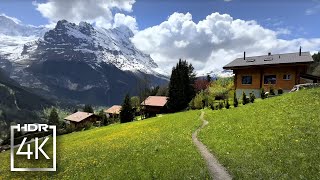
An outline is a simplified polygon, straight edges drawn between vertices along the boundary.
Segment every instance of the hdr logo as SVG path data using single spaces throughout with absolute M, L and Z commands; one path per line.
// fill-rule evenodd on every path
M 20 124 L 11 126 L 11 171 L 56 171 L 56 126 L 52 125 L 42 124 L 25 124 L 22 126 Z M 39 162 L 39 158 L 40 159 L 48 161 L 52 161 L 52 166 L 46 167 L 19 167 L 15 167 L 15 158 L 16 160 L 21 160 L 21 156 L 26 156 L 23 160 L 33 161 L 31 164 L 38 164 L 33 162 Z M 28 136 L 24 137 L 24 136 L 20 137 L 21 143 L 20 145 L 15 146 L 15 129 L 17 133 L 18 132 L 23 132 L 24 134 L 33 133 L 32 139 L 28 141 Z M 45 145 L 49 143 L 49 139 L 53 140 L 52 141 L 52 152 L 50 157 L 47 152 L 43 149 Z M 51 133 L 52 137 L 49 135 Z M 17 151 L 14 150 L 17 149 Z

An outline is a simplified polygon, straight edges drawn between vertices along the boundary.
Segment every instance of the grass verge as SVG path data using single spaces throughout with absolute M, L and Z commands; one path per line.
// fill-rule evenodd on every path
M 205 118 L 210 122 L 200 133 L 200 138 L 218 158 L 221 163 L 231 172 L 236 179 L 318 179 L 320 176 L 320 108 L 320 89 L 304 90 L 264 100 L 237 108 L 226 110 L 215 111 L 207 110 Z
M 189 111 L 164 116 L 136 122 L 108 126 L 61 136 L 57 140 L 58 145 L 57 150 L 58 161 L 57 164 L 57 172 L 10 172 L 10 152 L 0 153 L 0 179 L 100 179 L 205 179 L 209 177 L 205 164 L 192 142 L 191 137 L 192 132 L 202 123 L 199 119 L 200 111 Z

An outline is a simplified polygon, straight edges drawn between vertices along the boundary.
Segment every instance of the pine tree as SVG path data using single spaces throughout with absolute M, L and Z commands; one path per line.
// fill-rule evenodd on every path
M 102 108 L 99 112 L 98 116 L 101 118 L 101 125 L 108 125 L 109 124 L 108 119 L 103 109 Z
M 129 122 L 133 121 L 134 117 L 134 114 L 133 109 L 131 104 L 129 95 L 127 94 L 124 99 L 120 113 L 120 122 L 123 123 Z
M 83 109 L 84 112 L 93 113 L 94 113 L 94 111 L 91 105 L 86 104 Z
M 54 108 L 53 108 L 50 113 L 49 118 L 49 124 L 54 125 L 59 125 L 59 117 L 56 109 Z
M 250 98 L 250 102 L 253 103 L 254 103 L 255 98 L 256 98 L 253 92 L 249 94 L 251 95 L 249 96 Z
M 207 82 L 209 82 L 210 84 L 211 80 L 211 77 L 208 73 L 207 78 Z
M 238 100 L 236 96 L 236 92 L 234 92 L 234 104 L 233 102 L 234 106 L 234 107 L 238 107 Z
M 247 104 L 247 97 L 244 91 L 242 94 L 242 103 L 243 105 Z
M 184 61 L 180 59 L 176 66 L 172 70 L 172 72 L 169 85 L 169 89 L 168 108 L 173 112 L 179 111 L 184 109 L 188 107 L 188 103 L 195 97 L 195 92 L 194 87 L 193 85 L 195 80 L 195 76 L 194 69 L 192 65 L 187 63 L 187 61 Z
M 265 99 L 266 95 L 265 94 L 264 88 L 261 88 L 260 93 L 261 99 Z
M 228 109 L 230 108 L 229 100 L 227 98 L 225 106 L 227 110 Z

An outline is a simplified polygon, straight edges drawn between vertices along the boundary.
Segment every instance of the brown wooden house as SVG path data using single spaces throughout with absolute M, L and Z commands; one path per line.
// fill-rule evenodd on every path
M 92 113 L 82 112 L 78 111 L 78 112 L 72 114 L 64 118 L 65 121 L 67 121 L 67 123 L 74 124 L 76 128 L 79 128 L 84 127 L 85 123 L 89 122 L 94 123 L 100 120 L 99 116 L 96 115 Z
M 260 97 L 260 92 L 261 88 L 264 88 L 266 92 L 270 90 L 270 86 L 274 86 L 275 92 L 281 88 L 284 92 L 288 92 L 292 89 L 294 85 L 307 82 L 303 77 L 305 77 L 309 64 L 313 62 L 313 60 L 309 52 L 302 52 L 300 47 L 300 51 L 296 53 L 278 54 L 273 54 L 269 53 L 266 55 L 250 57 L 246 57 L 245 52 L 243 58 L 238 58 L 223 67 L 225 69 L 233 70 L 234 75 L 235 73 L 234 81 L 237 97 L 240 97 L 244 91 L 247 95 L 253 92 L 256 97 Z
M 166 106 L 168 97 L 162 96 L 150 96 L 144 100 L 141 104 L 143 113 L 144 113 L 146 117 L 152 117 L 156 115 L 157 114 L 164 113 L 166 110 Z
M 122 106 L 118 105 L 114 105 L 108 109 L 107 108 L 104 112 L 110 117 L 118 118 L 121 110 Z

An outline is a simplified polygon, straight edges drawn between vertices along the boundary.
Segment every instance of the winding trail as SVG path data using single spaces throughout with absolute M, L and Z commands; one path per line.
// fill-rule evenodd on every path
M 200 130 L 208 124 L 208 120 L 207 122 L 204 118 L 203 119 L 204 113 L 203 111 L 200 116 L 200 118 L 203 122 L 203 124 L 192 134 L 192 138 L 193 142 L 196 146 L 204 159 L 206 162 L 211 178 L 212 178 L 215 180 L 230 180 L 232 179 L 231 175 L 227 172 L 226 168 L 223 167 L 214 156 L 214 155 L 210 153 L 210 152 L 207 148 L 202 142 L 198 140 L 197 135 Z

